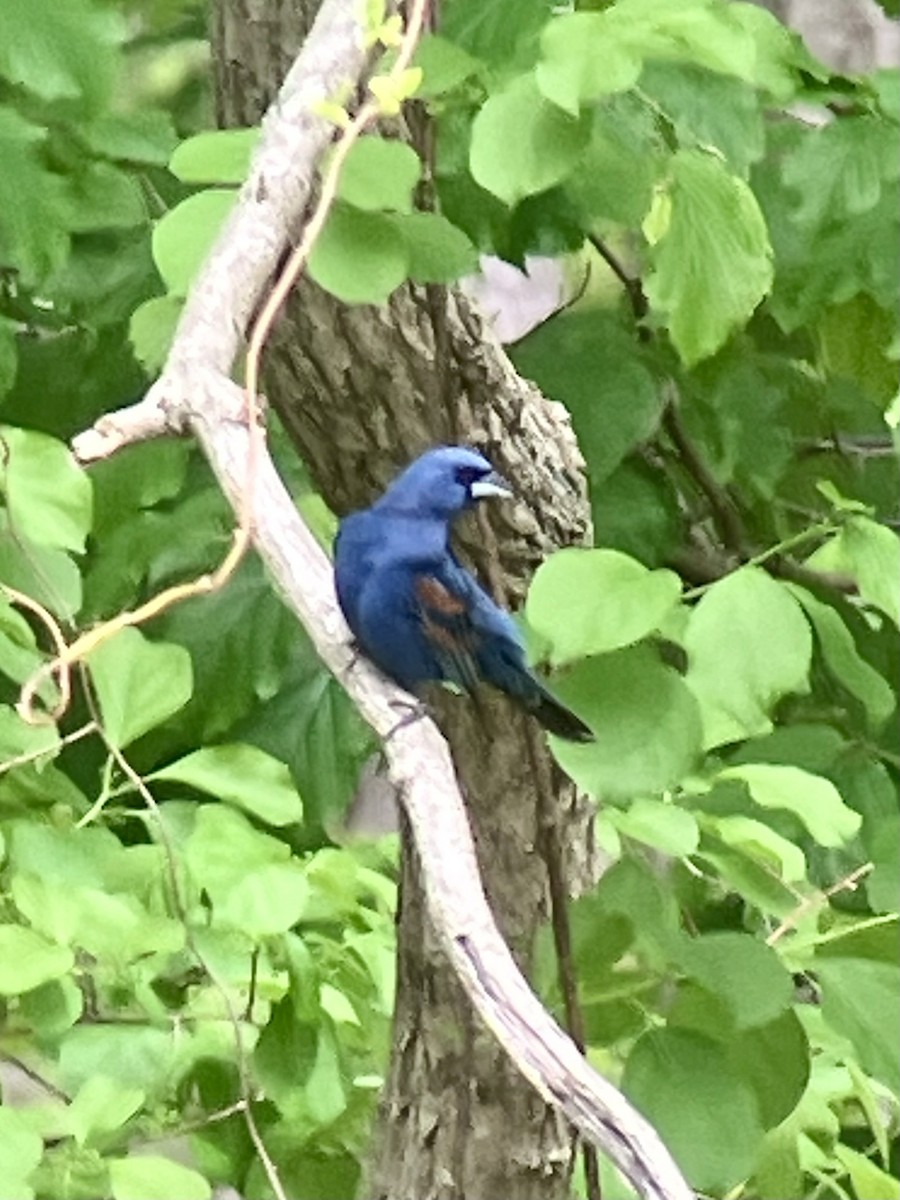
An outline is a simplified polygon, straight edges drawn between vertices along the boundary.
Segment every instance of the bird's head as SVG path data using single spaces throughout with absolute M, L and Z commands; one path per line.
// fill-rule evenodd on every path
M 395 479 L 378 502 L 380 508 L 422 516 L 450 520 L 478 501 L 490 497 L 512 497 L 511 488 L 480 453 L 464 447 L 443 446 L 428 451 L 420 456 Z

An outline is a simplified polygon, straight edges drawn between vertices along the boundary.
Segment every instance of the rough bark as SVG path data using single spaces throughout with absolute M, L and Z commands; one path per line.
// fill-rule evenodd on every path
M 564 413 L 516 376 L 500 348 L 465 302 L 457 295 L 402 289 L 384 309 L 344 307 L 308 282 L 301 284 L 266 359 L 265 390 L 329 502 L 339 513 L 364 503 L 407 460 L 427 445 L 453 439 L 479 445 L 514 483 L 521 500 L 468 530 L 462 545 L 500 598 L 515 604 L 535 566 L 555 547 L 584 540 L 589 519 L 578 450 Z M 445 1197 L 492 1200 L 501 1195 L 547 1200 L 568 1195 L 572 1137 L 476 1024 L 426 925 L 415 858 L 405 854 L 399 936 L 398 999 L 390 1070 L 366 1196 L 416 1200 Z M 576 891 L 590 874 L 585 811 L 534 742 L 525 720 L 494 698 L 477 715 L 463 699 L 439 699 L 440 722 L 451 743 L 475 828 L 480 866 L 497 920 L 521 964 L 527 968 L 535 929 L 546 916 L 546 866 L 537 849 L 548 815 L 566 864 L 570 889 Z M 214 39 L 219 118 L 223 125 L 254 124 L 274 93 L 314 14 L 278 0 L 217 0 Z

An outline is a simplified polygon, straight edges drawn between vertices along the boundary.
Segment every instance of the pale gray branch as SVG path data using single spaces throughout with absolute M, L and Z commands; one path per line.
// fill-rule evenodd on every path
M 470 828 L 446 742 L 428 718 L 400 725 L 411 700 L 355 654 L 336 602 L 331 564 L 299 516 L 268 455 L 260 455 L 256 464 L 251 515 L 254 543 L 286 601 L 305 626 L 321 658 L 345 686 L 366 722 L 385 740 L 390 773 L 408 817 L 418 849 L 432 923 L 472 1003 L 516 1065 L 546 1101 L 561 1110 L 579 1132 L 606 1153 L 645 1200 L 690 1200 L 691 1192 L 658 1135 L 613 1086 L 594 1071 L 530 989 L 497 929 L 481 884 Z M 198 437 L 226 495 L 237 510 L 244 504 L 250 437 L 243 421 L 243 392 L 228 378 L 252 315 L 281 256 L 302 222 L 318 160 L 333 134 L 329 126 L 310 112 L 311 102 L 334 95 L 341 83 L 357 81 L 365 64 L 354 0 L 324 0 L 316 23 L 264 125 L 263 141 L 238 205 L 204 267 L 186 307 L 164 373 L 141 403 L 106 417 L 74 440 L 74 451 L 84 462 L 107 455 L 128 442 L 173 430 L 189 429 Z

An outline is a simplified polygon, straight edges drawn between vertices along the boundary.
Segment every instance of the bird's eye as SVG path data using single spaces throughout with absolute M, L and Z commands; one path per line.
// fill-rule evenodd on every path
M 482 469 L 470 466 L 458 467 L 455 473 L 456 482 L 467 488 L 478 479 L 482 478 L 485 473 Z

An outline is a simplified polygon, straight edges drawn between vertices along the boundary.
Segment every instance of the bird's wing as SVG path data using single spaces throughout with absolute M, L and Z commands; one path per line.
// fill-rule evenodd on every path
M 461 569 L 418 573 L 414 579 L 413 590 L 422 631 L 446 678 L 469 691 L 474 689 L 480 679 L 479 656 L 481 634 L 473 620 L 475 592 L 480 590 L 475 582 Z

